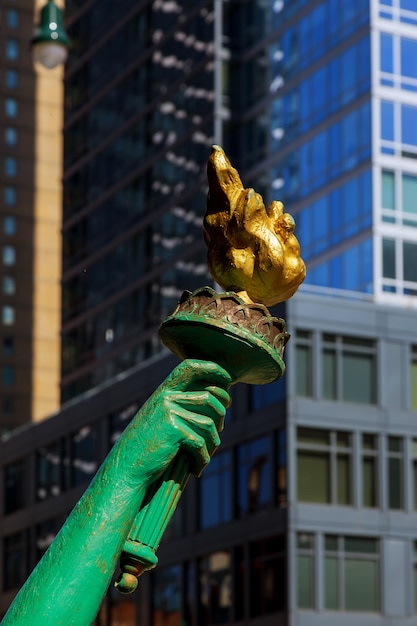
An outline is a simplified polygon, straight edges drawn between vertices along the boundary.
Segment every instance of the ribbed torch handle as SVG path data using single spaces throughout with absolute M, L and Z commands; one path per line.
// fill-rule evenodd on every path
M 157 565 L 158 560 L 156 552 L 166 528 L 176 509 L 179 500 L 190 476 L 189 457 L 183 453 L 179 453 L 158 481 L 154 483 L 148 491 L 141 508 L 136 517 L 124 546 L 120 560 L 121 574 L 115 585 L 119 592 L 125 594 L 133 593 L 138 584 L 138 578 L 143 572 L 153 568 Z

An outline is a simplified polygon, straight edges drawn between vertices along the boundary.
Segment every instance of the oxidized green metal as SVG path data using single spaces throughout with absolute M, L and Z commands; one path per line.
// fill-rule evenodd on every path
M 230 403 L 228 388 L 231 383 L 230 375 L 217 364 L 187 359 L 177 367 L 142 407 L 113 448 L 96 475 L 89 488 L 77 504 L 54 541 L 19 593 L 2 622 L 2 626 L 87 626 L 92 623 L 98 611 L 137 513 L 143 503 L 148 489 L 170 464 L 180 450 L 185 452 L 190 469 L 197 474 L 201 473 L 220 441 L 218 431 L 222 429 L 226 408 Z M 153 522 L 151 518 L 147 531 L 152 532 Z

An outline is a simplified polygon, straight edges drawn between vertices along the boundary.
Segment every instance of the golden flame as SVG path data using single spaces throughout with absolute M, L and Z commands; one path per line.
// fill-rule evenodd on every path
M 283 212 L 283 203 L 273 200 L 266 211 L 262 197 L 251 188 L 245 189 L 237 171 L 231 164 L 221 147 L 213 146 L 207 167 L 209 187 L 206 212 L 204 219 L 204 237 L 209 250 L 207 258 L 209 269 L 215 281 L 227 291 L 234 291 L 244 300 L 249 303 L 262 303 L 268 307 L 288 299 L 294 294 L 307 275 L 305 265 L 300 256 L 300 246 L 294 234 L 295 222 L 291 215 Z

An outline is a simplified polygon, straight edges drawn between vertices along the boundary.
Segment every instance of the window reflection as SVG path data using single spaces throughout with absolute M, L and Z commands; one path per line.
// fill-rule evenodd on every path
M 135 402 L 125 407 L 119 411 L 115 413 L 110 416 L 110 444 L 113 445 L 119 438 L 126 427 L 130 422 L 133 418 L 136 413 L 139 409 L 139 404 Z
M 98 435 L 97 428 L 93 426 L 83 426 L 80 430 L 73 434 L 71 439 L 72 473 L 72 485 L 75 486 L 83 484 L 91 479 L 97 470 L 97 453 Z
M 212 553 L 208 556 L 200 560 L 199 571 L 200 569 L 200 605 L 201 615 L 200 622 L 201 626 L 210 626 L 213 624 L 218 624 L 229 623 L 232 616 L 232 583 L 231 560 L 230 552 L 225 550 Z
M 269 449 L 270 443 L 268 437 L 263 437 L 242 445 L 238 447 L 238 465 L 237 469 L 238 477 L 238 495 L 237 500 L 238 510 L 241 515 L 251 513 L 266 507 L 271 503 L 271 487 Z
M 55 442 L 47 446 L 38 449 L 36 459 L 36 484 L 37 500 L 43 500 L 53 496 L 57 496 L 61 493 L 62 487 L 62 447 L 61 442 Z
M 250 556 L 250 573 L 251 577 L 250 586 L 250 616 L 255 617 L 272 613 L 285 611 L 286 602 L 286 571 L 285 536 L 276 536 L 271 538 L 263 539 L 259 541 L 251 543 L 249 548 Z
M 56 535 L 60 529 L 62 524 L 63 520 L 59 518 L 52 518 L 41 523 L 36 526 L 36 560 L 39 561 L 47 550 L 54 540 Z
M 152 578 L 153 587 L 152 598 L 152 626 L 181 626 L 181 569 L 179 565 L 156 569 Z
M 25 506 L 26 502 L 26 481 L 25 462 L 21 460 L 6 466 L 4 472 L 4 491 L 5 495 L 4 508 L 6 514 L 11 513 Z
M 218 452 L 211 460 L 204 472 L 199 483 L 200 505 L 200 528 L 205 529 L 229 521 L 232 517 L 232 455 L 230 450 L 222 452 Z
M 4 538 L 3 546 L 4 552 L 4 569 L 3 588 L 5 592 L 13 589 L 18 589 L 25 581 L 28 573 L 27 552 L 26 532 L 21 532 Z

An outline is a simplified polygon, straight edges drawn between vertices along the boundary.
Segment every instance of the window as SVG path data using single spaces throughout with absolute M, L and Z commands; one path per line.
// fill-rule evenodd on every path
M 390 171 L 382 171 L 381 177 L 382 187 L 381 193 L 382 197 L 382 205 L 383 221 L 392 223 L 395 222 L 395 181 L 394 172 Z
M 376 370 L 375 345 L 373 341 L 359 338 L 343 337 L 324 333 L 322 352 L 322 396 L 327 399 L 361 403 L 374 404 L 376 400 Z
M 17 87 L 18 85 L 18 74 L 16 70 L 12 69 L 8 69 L 6 70 L 5 79 L 5 83 L 7 88 L 13 89 Z
M 230 623 L 232 618 L 232 585 L 231 554 L 229 550 L 223 550 L 212 553 L 199 561 L 200 587 L 200 606 L 201 618 L 198 623 L 202 626 L 210 626 L 213 624 L 221 624 Z
M 10 326 L 8 325 L 13 325 L 15 321 L 15 311 L 14 307 L 10 306 L 3 306 L 2 309 L 2 321 L 3 325 Z
M 6 275 L 7 276 L 3 276 L 2 281 L 2 292 L 7 295 L 12 295 L 14 294 L 16 290 L 16 286 L 14 277 Z
M 14 9 L 8 9 L 6 13 L 6 23 L 8 28 L 13 29 L 14 29 L 18 28 L 19 24 L 19 16 L 18 12 Z
M 4 246 L 2 251 L 3 265 L 7 266 L 11 266 L 15 264 L 16 260 L 16 251 L 14 247 L 12 246 L 6 245 L 8 246 Z
M 387 440 L 387 460 L 388 482 L 388 508 L 393 509 L 402 509 L 404 505 L 404 478 L 403 474 L 404 470 L 403 449 L 403 440 L 399 437 L 390 436 Z
M 3 232 L 5 235 L 12 236 L 16 234 L 16 218 L 12 216 L 5 216 L 3 220 Z
M 296 559 L 297 573 L 296 577 L 297 581 L 297 607 L 303 609 L 311 609 L 315 607 L 315 539 L 313 534 L 305 533 L 299 533 L 297 536 L 297 554 Z
M 15 187 L 7 186 L 4 189 L 4 201 L 6 205 L 10 206 L 14 206 L 16 203 L 17 196 Z
M 85 426 L 72 435 L 71 442 L 72 468 L 72 485 L 75 486 L 83 484 L 91 480 L 97 469 L 97 443 L 98 433 L 96 427 L 90 426 Z
M 14 353 L 14 338 L 11 336 L 4 336 L 3 339 L 3 354 L 6 356 L 12 356 Z
M 403 224 L 409 226 L 417 226 L 417 204 L 416 200 L 417 196 L 417 176 L 403 173 L 402 176 L 402 207 L 403 215 Z
M 397 172 L 397 175 L 392 171 L 383 170 L 381 178 L 382 182 L 382 218 L 384 222 L 404 224 L 406 226 L 417 227 L 417 203 L 414 201 L 417 196 L 417 176 L 410 174 Z M 396 202 L 396 192 L 397 188 L 401 195 Z M 396 176 L 400 179 L 400 184 L 396 184 Z
M 368 434 L 362 434 L 362 506 L 367 507 L 374 508 L 378 506 L 378 478 L 379 474 L 378 469 L 378 441 L 376 435 Z
M 6 127 L 4 133 L 5 144 L 9 146 L 15 146 L 17 143 L 17 129 L 13 127 Z
M 8 514 L 18 510 L 25 506 L 26 502 L 26 481 L 25 464 L 23 460 L 21 460 L 6 466 L 4 470 L 4 512 Z
M 383 291 L 395 293 L 398 291 L 407 295 L 417 295 L 417 243 L 392 239 L 383 239 Z
M 13 157 L 6 157 L 4 160 L 4 172 L 6 176 L 11 177 L 15 177 L 17 173 L 17 160 Z
M 352 505 L 352 449 L 351 434 L 343 431 L 329 431 L 299 427 L 297 431 L 297 499 L 302 502 L 312 502 L 324 504 Z
M 12 366 L 8 365 L 3 365 L 2 372 L 2 382 L 4 386 L 12 386 L 14 383 L 14 369 Z
M 282 429 L 277 432 L 276 447 L 276 470 L 277 474 L 276 495 L 276 503 L 281 507 L 285 507 L 287 504 L 287 467 L 286 456 L 287 458 L 286 449 L 286 429 Z
M 269 437 L 262 437 L 248 443 L 240 445 L 238 449 L 237 476 L 237 505 L 239 514 L 243 515 L 260 510 L 271 504 L 271 481 L 270 477 L 271 471 L 269 448 L 270 448 L 270 442 Z
M 132 403 L 119 411 L 115 413 L 110 416 L 110 445 L 113 445 L 119 438 L 126 427 L 139 409 L 140 408 L 138 403 Z
M 18 105 L 17 100 L 16 100 L 12 98 L 6 98 L 5 103 L 5 113 L 6 117 L 13 118 L 15 118 L 18 114 Z
M 249 549 L 250 559 L 250 617 L 252 618 L 278 612 L 284 612 L 286 605 L 286 561 L 285 536 L 276 536 L 250 543 Z
M 14 411 L 14 399 L 12 395 L 3 395 L 2 398 L 2 415 L 5 417 L 10 417 L 13 415 Z
M 59 495 L 62 490 L 62 481 L 61 472 L 63 461 L 62 447 L 61 442 L 55 442 L 37 450 L 36 459 L 36 491 L 38 500 L 42 500 Z
M 411 379 L 410 384 L 411 382 L 411 410 L 417 411 L 417 346 L 413 346 L 411 354 Z
M 379 548 L 378 541 L 372 538 L 352 537 L 340 537 L 333 535 L 325 535 L 324 573 L 324 605 L 327 610 L 335 610 L 359 612 L 379 612 L 380 598 L 379 587 L 380 583 L 379 564 Z
M 250 407 L 252 411 L 257 411 L 263 408 L 270 406 L 275 403 L 283 401 L 285 397 L 285 384 L 283 380 L 281 380 L 265 385 L 249 385 L 250 399 Z
M 54 540 L 57 533 L 59 531 L 62 524 L 62 520 L 58 518 L 52 518 L 41 523 L 36 526 L 36 560 L 39 561 L 47 550 Z
M 6 42 L 6 58 L 13 61 L 17 60 L 19 56 L 19 48 L 18 41 L 14 39 L 8 39 Z
M 28 573 L 27 552 L 27 544 L 25 532 L 21 532 L 4 538 L 4 591 L 18 589 L 25 581 Z
M 295 367 L 296 389 L 296 394 L 300 396 L 312 396 L 312 334 L 310 331 L 296 330 L 295 337 Z
M 417 243 L 412 243 L 403 241 L 403 275 L 404 281 L 412 282 L 417 284 Z
M 232 493 L 232 455 L 230 450 L 217 452 L 213 457 L 203 473 L 199 483 L 199 492 L 200 500 L 199 504 L 200 520 L 200 529 L 206 529 L 224 523 L 232 519 L 232 504 L 233 500 Z
M 181 569 L 179 565 L 174 565 L 169 567 L 157 568 L 152 575 L 152 626 L 181 626 Z

